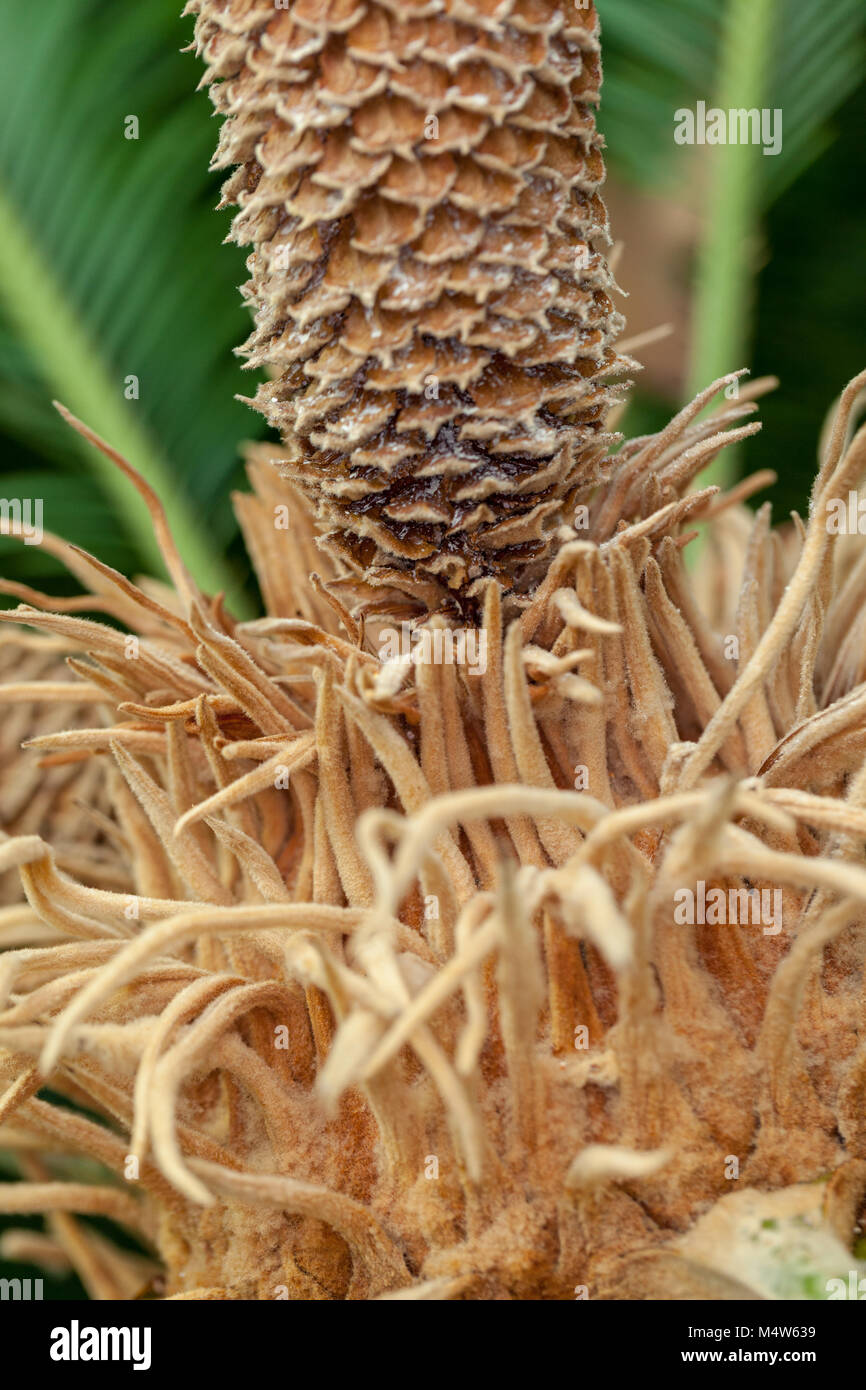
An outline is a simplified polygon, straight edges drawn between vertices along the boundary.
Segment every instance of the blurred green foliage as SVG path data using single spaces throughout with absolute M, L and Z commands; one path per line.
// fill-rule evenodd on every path
M 753 366 L 756 375 L 776 374 L 781 387 L 762 403 L 763 432 L 744 451 L 750 470 L 772 466 L 780 476 L 772 496 L 776 519 L 787 517 L 792 508 L 802 513 L 817 464 L 818 434 L 835 398 L 851 378 L 866 366 L 866 86 L 860 86 L 838 112 L 834 124 L 840 138 L 770 210 L 766 232 L 768 259 L 759 279 Z
M 726 12 L 734 8 L 727 0 L 596 0 L 603 29 L 604 83 L 601 125 L 608 139 L 610 163 L 624 178 L 657 192 L 666 187 L 675 193 L 681 169 L 672 140 L 673 111 L 702 99 L 712 104 L 718 89 L 720 48 Z M 864 0 L 770 0 L 770 46 L 766 93 L 760 105 L 784 110 L 784 144 L 780 155 L 763 161 L 760 202 L 766 209 L 831 145 L 838 131 L 832 115 L 862 81 L 864 60 Z M 749 0 L 751 9 L 768 0 Z
M 4 478 L 5 496 L 27 474 L 25 495 L 45 498 L 45 524 L 126 571 L 149 561 L 147 538 L 134 535 L 118 503 L 93 472 L 99 456 L 63 423 L 49 404 L 56 395 L 100 433 L 114 426 L 111 442 L 124 451 L 118 428 L 140 445 L 129 459 L 155 482 L 177 518 L 172 491 L 187 504 L 190 518 L 214 556 L 241 551 L 226 493 L 243 480 L 237 441 L 263 432 L 258 417 L 233 398 L 252 384 L 231 351 L 249 332 L 249 318 L 236 289 L 245 278 L 242 252 L 220 245 L 229 228 L 230 214 L 214 212 L 221 180 L 207 171 L 217 132 L 206 95 L 194 91 L 202 69 L 194 56 L 179 51 L 191 38 L 192 22 L 179 18 L 180 0 L 147 0 L 127 6 L 112 0 L 46 0 L 38 6 L 4 6 L 0 28 L 0 229 L 20 229 L 41 272 L 30 289 L 33 306 L 29 324 L 20 292 L 21 268 L 0 243 L 0 421 L 11 478 Z M 4 570 L 37 582 L 60 567 L 37 550 L 2 540 Z M 139 400 L 125 400 L 125 381 L 132 374 L 139 379 Z M 125 138 L 129 115 L 139 118 L 139 139 Z M 75 334 L 75 343 L 65 342 L 51 321 Z M 47 282 L 51 287 L 47 307 L 38 299 Z M 129 483 L 120 483 L 125 499 L 135 497 Z

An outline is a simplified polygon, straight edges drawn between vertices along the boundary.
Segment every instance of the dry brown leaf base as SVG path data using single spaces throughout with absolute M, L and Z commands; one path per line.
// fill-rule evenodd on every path
M 160 1259 L 168 1298 L 569 1298 L 584 1284 L 592 1296 L 720 1297 L 727 1275 L 699 1269 L 677 1245 L 700 1214 L 733 1189 L 725 1165 L 736 1156 L 741 1186 L 774 1190 L 836 1171 L 835 1227 L 854 1233 L 866 1147 L 862 1002 L 866 907 L 866 693 L 863 556 L 826 529 L 826 501 L 859 485 L 866 463 L 866 432 L 848 438 L 860 378 L 842 397 L 805 524 L 771 532 L 766 507 L 752 517 L 735 493 L 687 489 L 723 444 L 751 432 L 749 389 L 709 420 L 696 418 L 712 387 L 658 436 L 625 445 L 590 498 L 588 530 L 562 532 L 542 584 L 522 598 L 489 581 L 482 606 L 487 669 L 380 659 L 387 603 L 315 551 L 314 527 L 301 496 L 253 451 L 250 493 L 236 503 L 265 599 L 266 617 L 241 624 L 196 590 L 174 549 L 156 499 L 148 497 L 174 587 L 135 585 L 68 547 L 65 555 L 100 607 L 137 638 L 36 595 L 2 617 L 37 668 L 47 638 L 73 653 L 78 684 L 25 664 L 5 704 L 77 710 L 70 729 L 40 725 L 12 776 L 33 779 L 35 758 L 62 769 L 99 816 L 60 826 L 49 804 L 0 843 L 0 871 L 18 868 L 27 901 L 0 909 L 0 1144 L 19 1155 L 23 1181 L 2 1188 L 0 1211 L 49 1213 L 41 1255 L 76 1268 L 95 1297 L 131 1297 L 150 1277 L 75 1218 L 98 1211 L 137 1231 Z M 699 880 L 724 889 L 782 889 L 784 927 L 674 925 L 673 893 Z M 683 564 L 688 526 L 708 518 L 710 537 L 694 582 Z M 37 1095 L 45 1080 L 90 1113 L 57 1108 Z M 292 530 L 275 528 L 275 508 L 286 505 Z M 75 1154 L 98 1164 L 73 1180 Z

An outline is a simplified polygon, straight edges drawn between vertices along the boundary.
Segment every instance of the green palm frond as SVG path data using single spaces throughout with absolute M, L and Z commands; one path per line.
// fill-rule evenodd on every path
M 834 138 L 833 115 L 862 82 L 866 57 L 866 8 L 861 0 L 777 0 L 769 91 L 769 104 L 784 110 L 784 148 L 779 158 L 763 161 L 770 166 L 762 180 L 762 207 L 768 207 L 821 155 Z
M 673 141 L 674 113 L 701 100 L 722 108 L 768 108 L 782 111 L 783 137 L 781 153 L 767 157 L 755 146 L 716 147 L 706 150 L 700 192 L 703 231 L 695 271 L 691 360 L 684 396 L 688 399 L 707 382 L 750 361 L 749 330 L 758 264 L 755 252 L 761 220 L 772 205 L 827 148 L 833 138 L 833 115 L 862 81 L 864 50 L 864 9 L 861 0 L 669 0 L 663 5 L 647 5 L 641 0 L 597 0 L 607 41 L 601 124 L 608 137 L 610 166 L 624 177 L 657 193 L 684 182 L 694 170 Z M 732 451 L 727 450 L 703 481 L 730 482 L 737 471 Z
M 641 187 L 660 192 L 675 174 L 674 111 L 713 91 L 720 44 L 719 4 L 698 0 L 668 0 L 664 5 L 647 4 L 645 0 L 597 0 L 604 40 L 604 73 L 600 125 L 607 139 L 609 167 L 621 177 Z
M 702 99 L 712 103 L 718 98 L 727 6 L 724 0 L 670 0 L 649 4 L 644 0 L 596 0 L 604 32 L 605 70 L 601 122 L 609 143 L 608 162 L 622 177 L 656 191 L 674 176 L 677 147 L 673 144 L 674 111 Z M 861 82 L 864 66 L 864 7 L 861 0 L 774 0 L 765 86 L 756 103 L 784 111 L 784 145 L 780 156 L 763 160 L 759 205 L 765 210 L 823 151 L 833 137 L 832 116 Z M 747 34 L 741 34 L 740 56 L 745 63 Z
M 237 602 L 239 585 L 224 556 L 237 532 L 226 494 L 240 477 L 237 442 L 262 426 L 233 396 L 250 387 L 231 351 L 248 331 L 248 317 L 235 287 L 244 277 L 241 255 L 220 245 L 219 220 L 213 210 L 219 184 L 207 172 L 213 137 L 208 102 L 195 92 L 196 64 L 179 50 L 190 35 L 175 0 L 119 6 L 115 0 L 48 0 L 40 6 L 5 6 L 0 48 L 0 429 L 66 475 L 44 523 L 51 529 L 81 534 L 82 506 L 90 531 L 108 514 L 123 534 L 103 536 L 96 553 L 112 551 L 129 567 L 158 568 L 148 517 L 130 486 L 58 420 L 49 403 L 56 396 L 105 436 L 142 471 L 166 501 L 186 560 L 204 585 L 229 589 Z M 139 119 L 139 140 L 125 139 L 125 118 Z M 125 400 L 125 380 L 139 379 L 139 400 Z

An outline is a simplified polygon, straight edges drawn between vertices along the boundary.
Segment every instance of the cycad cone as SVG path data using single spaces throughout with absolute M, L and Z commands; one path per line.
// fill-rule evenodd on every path
M 251 246 L 249 298 L 256 327 L 244 350 L 251 365 L 267 364 L 275 376 L 258 390 L 257 405 L 288 442 L 292 473 L 314 501 L 331 549 L 378 586 L 390 581 L 432 605 L 439 591 L 477 593 L 484 575 L 537 580 L 550 553 L 555 528 L 579 491 L 594 483 L 610 437 L 603 428 L 612 397 L 604 378 L 623 368 L 611 346 L 623 323 L 610 298 L 615 286 L 599 245 L 608 242 L 606 211 L 598 193 L 605 171 L 593 113 L 600 85 L 598 26 L 593 8 L 524 0 L 489 5 L 301 0 L 276 14 L 270 0 L 244 4 L 191 0 L 215 107 L 225 115 L 215 166 L 240 166 L 224 188 L 225 202 L 239 205 L 232 237 Z
M 6 685 L 5 701 L 75 702 L 92 717 L 34 740 L 51 765 L 98 770 L 99 805 L 76 870 L 67 839 L 58 863 L 50 812 L 0 845 L 0 870 L 18 866 L 28 901 L 0 916 L 3 1140 L 20 1154 L 22 1181 L 5 1189 L 0 1210 L 49 1212 L 42 1252 L 72 1262 L 96 1297 L 130 1296 L 146 1276 L 73 1215 L 102 1211 L 143 1234 L 160 1257 L 169 1298 L 497 1298 L 798 1296 L 848 1269 L 866 1181 L 862 996 L 866 909 L 866 703 L 862 560 L 827 524 L 828 505 L 857 486 L 866 461 L 866 437 L 848 431 L 862 377 L 844 393 L 826 443 L 808 520 L 777 534 L 740 504 L 749 491 L 688 490 L 723 445 L 752 433 L 753 387 L 700 421 L 716 382 L 659 435 L 604 452 L 616 318 L 602 255 L 601 159 L 588 105 L 598 92 L 596 15 L 543 3 L 295 4 L 286 13 L 254 0 L 196 1 L 197 32 L 226 115 L 220 162 L 239 161 L 237 238 L 252 241 L 253 359 L 275 370 L 260 402 L 288 436 L 278 470 L 266 445 L 250 457 L 252 493 L 235 499 L 267 611 L 241 625 L 189 579 L 157 501 L 143 485 L 174 587 L 136 586 L 69 548 L 70 568 L 130 633 L 31 601 L 8 615 L 73 650 L 76 682 Z M 401 619 L 441 634 L 477 621 L 476 664 L 381 659 L 383 628 Z M 720 891 L 737 904 L 781 889 L 780 931 L 764 919 L 676 924 L 675 902 Z M 61 1152 L 97 1160 L 103 1181 L 49 1182 Z M 711 522 L 696 585 L 686 578 L 683 547 L 696 518 Z M 44 1080 L 109 1124 L 38 1098 Z

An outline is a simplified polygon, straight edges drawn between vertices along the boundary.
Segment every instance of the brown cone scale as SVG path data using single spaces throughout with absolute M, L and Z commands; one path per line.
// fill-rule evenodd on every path
M 215 167 L 239 166 L 224 188 L 224 203 L 239 206 L 231 236 L 252 249 L 246 294 L 256 325 L 242 351 L 251 365 L 271 372 L 254 402 L 290 448 L 290 473 L 314 503 L 325 546 L 365 580 L 421 595 L 471 594 L 474 582 L 490 574 L 519 587 L 531 586 L 576 495 L 593 483 L 609 442 L 603 423 L 613 397 L 609 379 L 624 367 L 612 345 L 623 323 L 612 302 L 614 282 L 599 246 L 608 244 L 607 217 L 599 192 L 605 168 L 593 115 L 601 82 L 596 10 L 538 0 L 384 0 L 300 0 L 276 11 L 272 0 L 190 0 L 215 107 L 225 117 Z

